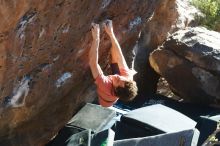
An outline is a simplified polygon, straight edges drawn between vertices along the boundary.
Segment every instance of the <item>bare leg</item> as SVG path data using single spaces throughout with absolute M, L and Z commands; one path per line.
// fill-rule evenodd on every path
M 116 37 L 115 36 L 114 31 L 113 33 L 113 28 L 112 21 L 110 20 L 108 20 L 104 22 L 104 27 L 106 32 L 110 38 L 111 40 L 112 45 L 111 49 L 112 63 L 117 63 L 119 67 L 119 68 L 123 68 L 128 69 L 128 67 L 124 57 L 122 53 L 121 48 Z

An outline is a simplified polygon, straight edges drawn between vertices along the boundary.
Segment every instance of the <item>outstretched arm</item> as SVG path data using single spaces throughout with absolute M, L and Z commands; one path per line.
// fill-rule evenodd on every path
M 98 62 L 98 51 L 100 40 L 100 29 L 99 24 L 92 24 L 92 34 L 93 40 L 92 45 L 89 52 L 89 63 L 93 77 L 95 80 L 99 74 L 102 74 L 102 70 L 99 65 Z
M 111 49 L 112 63 L 117 63 L 119 67 L 119 68 L 123 68 L 128 69 L 128 67 L 124 57 L 122 53 L 121 48 L 119 44 L 117 39 L 114 34 L 113 29 L 112 21 L 111 20 L 107 20 L 104 24 L 104 27 L 106 32 L 109 36 L 111 40 L 112 45 Z

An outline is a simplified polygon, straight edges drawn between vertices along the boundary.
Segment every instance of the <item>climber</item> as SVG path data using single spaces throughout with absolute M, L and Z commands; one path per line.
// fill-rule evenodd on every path
M 107 20 L 103 23 L 106 34 L 107 33 L 110 38 L 112 44 L 111 51 L 111 63 L 119 65 L 118 66 L 119 70 L 119 74 L 104 76 L 103 72 L 98 63 L 98 51 L 100 40 L 100 29 L 99 24 L 97 24 L 93 23 L 92 26 L 92 30 L 91 28 L 93 40 L 92 45 L 90 49 L 89 56 L 89 63 L 94 80 L 95 78 L 95 83 L 97 87 L 97 90 L 99 102 L 101 106 L 107 107 L 112 106 L 118 99 L 118 97 L 121 101 L 125 101 L 125 102 L 133 100 L 134 98 L 137 94 L 137 88 L 136 83 L 133 79 L 133 75 L 136 74 L 136 71 L 129 69 L 126 62 L 121 50 L 120 46 L 114 34 L 113 29 L 112 21 L 111 20 Z

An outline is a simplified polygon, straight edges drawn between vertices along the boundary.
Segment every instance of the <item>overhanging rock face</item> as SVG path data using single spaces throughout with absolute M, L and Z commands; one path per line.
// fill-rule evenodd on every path
M 109 0 L 97 1 L 83 0 L 79 1 L 67 0 L 58 0 L 54 1 L 48 0 L 37 1 L 33 0 L 10 0 L 12 1 L 4 0 L 0 2 L 0 50 L 1 54 L 0 61 L 0 97 L 1 101 L 0 112 L 0 145 L 17 146 L 43 145 L 65 124 L 81 105 L 90 100 L 95 91 L 91 86 L 93 82 L 88 64 L 88 53 L 92 39 L 90 31 L 91 22 L 101 22 L 107 18 L 112 19 L 115 27 L 116 36 L 119 40 L 120 44 L 133 47 L 142 25 L 152 14 L 155 8 L 157 0 L 126 0 L 122 1 L 118 0 L 113 1 Z M 100 61 L 103 67 L 106 66 L 109 56 L 110 43 L 106 35 L 101 35 L 100 56 Z

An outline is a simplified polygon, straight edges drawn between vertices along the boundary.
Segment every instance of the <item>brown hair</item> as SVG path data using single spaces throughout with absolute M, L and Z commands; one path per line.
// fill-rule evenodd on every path
M 136 84 L 136 82 L 134 81 L 125 81 L 124 87 L 119 87 L 115 88 L 115 95 L 121 100 L 126 102 L 129 101 L 133 100 L 136 96 L 137 94 L 137 89 L 138 91 Z

